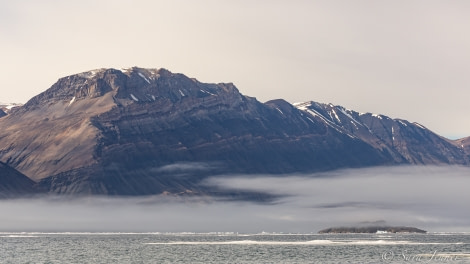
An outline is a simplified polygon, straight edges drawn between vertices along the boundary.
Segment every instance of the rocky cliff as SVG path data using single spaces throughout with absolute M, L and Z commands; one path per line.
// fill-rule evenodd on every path
M 35 97 L 0 120 L 0 160 L 15 168 L 37 182 L 43 188 L 53 193 L 82 194 L 135 195 L 170 193 L 185 194 L 205 194 L 214 192 L 199 184 L 204 177 L 232 173 L 275 173 L 310 172 L 349 167 L 402 164 L 468 164 L 468 158 L 455 143 L 440 137 L 418 124 L 378 115 L 361 114 L 336 106 L 309 102 L 293 106 L 282 99 L 261 103 L 254 98 L 242 95 L 232 83 L 207 84 L 164 69 L 144 69 L 135 67 L 127 69 L 99 69 L 62 78 L 49 89 Z

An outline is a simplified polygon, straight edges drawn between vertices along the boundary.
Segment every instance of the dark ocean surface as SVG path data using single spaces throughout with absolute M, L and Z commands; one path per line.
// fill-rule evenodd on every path
M 252 234 L 220 233 L 52 233 L 21 232 L 23 233 L 0 233 L 0 263 L 198 263 L 470 263 L 470 234 L 466 233 L 395 234 L 275 234 L 270 233 Z

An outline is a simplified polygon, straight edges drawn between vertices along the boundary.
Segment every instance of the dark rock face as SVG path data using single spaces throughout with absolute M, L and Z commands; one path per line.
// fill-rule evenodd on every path
M 31 194 L 37 193 L 35 186 L 35 182 L 30 179 L 24 175 L 0 161 L 0 198 L 9 198 Z
M 7 115 L 1 108 L 0 111 L 0 118 L 6 116 Z
M 38 182 L 44 188 L 54 193 L 78 194 L 138 195 L 167 193 L 178 194 L 210 194 L 216 192 L 199 184 L 206 176 L 230 173 L 281 173 L 322 171 L 331 169 L 408 163 L 415 164 L 467 164 L 461 150 L 454 144 L 417 125 L 405 121 L 360 114 L 336 106 L 307 103 L 294 106 L 283 100 L 275 100 L 263 103 L 241 94 L 232 83 L 208 84 L 162 69 L 129 68 L 124 70 L 101 69 L 62 78 L 50 88 L 0 120 L 0 159 Z

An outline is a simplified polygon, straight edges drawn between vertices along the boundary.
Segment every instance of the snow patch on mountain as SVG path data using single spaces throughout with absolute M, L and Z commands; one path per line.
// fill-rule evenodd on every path
M 426 131 L 426 128 L 420 124 L 416 122 L 412 123 L 422 129 L 425 129 Z
M 134 94 L 130 94 L 131 98 L 135 101 L 137 102 L 140 100 L 133 95 Z
M 378 114 L 372 114 L 372 116 L 377 118 L 382 119 L 382 116 Z
M 145 74 L 144 76 L 143 74 L 139 72 L 138 75 L 142 78 L 149 84 L 150 84 L 149 78 L 148 80 L 146 76 L 145 78 Z

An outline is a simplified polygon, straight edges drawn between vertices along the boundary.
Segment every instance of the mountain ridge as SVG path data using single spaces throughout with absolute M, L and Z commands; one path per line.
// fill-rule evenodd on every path
M 134 67 L 123 69 L 100 69 L 63 77 L 48 89 L 0 119 L 0 160 L 37 182 L 39 186 L 52 193 L 70 194 L 142 195 L 168 193 L 206 194 L 213 192 L 199 184 L 205 177 L 230 173 L 273 173 L 314 172 L 341 168 L 406 164 L 469 164 L 469 140 L 453 141 L 441 137 L 419 124 L 380 115 L 363 114 L 334 105 L 308 102 L 293 105 L 282 99 L 273 100 L 263 103 L 243 94 L 231 83 L 208 84 L 165 69 L 146 69 Z M 175 171 L 163 168 L 180 168 Z
M 331 104 L 322 104 L 314 102 L 296 103 L 298 108 L 310 113 L 314 116 L 318 116 L 328 124 L 336 129 L 341 129 L 350 136 L 357 137 L 373 146 L 387 151 L 393 155 L 395 162 L 407 162 L 411 164 L 425 164 L 429 163 L 440 164 L 455 164 L 462 165 L 469 164 L 469 159 L 462 155 L 463 150 L 457 141 L 452 141 L 436 134 L 417 122 L 411 122 L 401 119 L 393 119 L 387 116 L 369 113 L 361 113 Z M 426 142 L 433 142 L 429 145 L 414 144 L 410 141 L 419 138 L 426 138 Z M 436 147 L 440 149 L 439 151 L 433 151 Z M 445 156 L 440 152 L 447 152 Z M 413 151 L 415 155 L 408 153 Z

